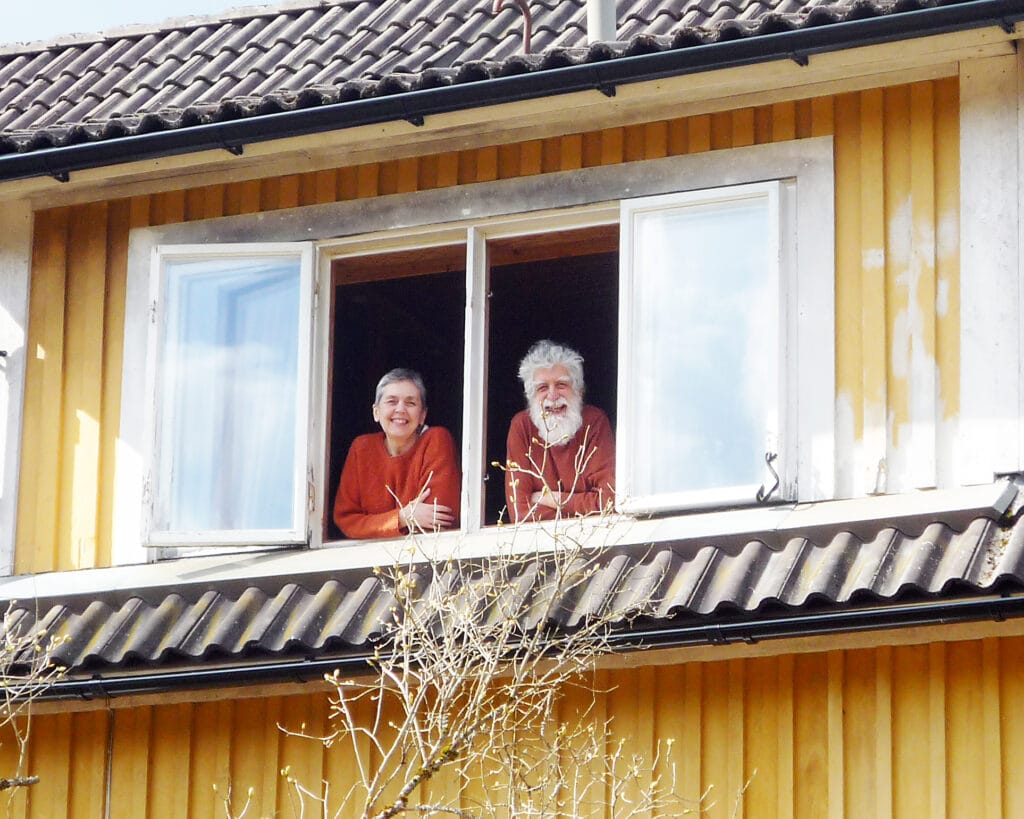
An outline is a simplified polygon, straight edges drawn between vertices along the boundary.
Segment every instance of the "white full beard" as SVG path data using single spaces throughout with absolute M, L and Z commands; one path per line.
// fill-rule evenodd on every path
M 529 408 L 530 416 L 541 440 L 549 446 L 562 446 L 568 443 L 582 426 L 582 402 L 578 397 L 567 401 L 564 400 L 555 404 L 548 402 L 548 406 L 544 407 L 540 402 L 532 401 Z M 567 413 L 563 416 L 559 416 L 547 411 L 563 405 L 567 406 Z

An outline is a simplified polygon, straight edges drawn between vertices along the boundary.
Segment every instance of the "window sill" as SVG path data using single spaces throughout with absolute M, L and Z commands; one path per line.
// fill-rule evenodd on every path
M 302 584 L 304 576 L 352 572 L 414 560 L 455 556 L 472 559 L 497 553 L 526 554 L 549 550 L 561 538 L 582 539 L 588 547 L 607 548 L 670 542 L 683 557 L 707 547 L 739 550 L 753 538 L 779 549 L 792 537 L 813 538 L 816 531 L 847 531 L 863 539 L 876 537 L 880 530 L 892 527 L 918 533 L 936 520 L 960 529 L 977 516 L 999 520 L 1017 493 L 1011 481 L 998 482 L 949 490 L 928 490 L 858 499 L 789 504 L 639 520 L 622 515 L 569 519 L 557 522 L 492 527 L 473 533 L 448 532 L 384 541 L 335 541 L 316 549 L 275 549 L 198 555 L 154 563 L 16 576 L 0 580 L 0 599 L 66 598 L 104 594 L 127 599 L 146 595 L 148 589 L 216 584 L 227 594 L 260 584 L 261 579 L 285 579 Z

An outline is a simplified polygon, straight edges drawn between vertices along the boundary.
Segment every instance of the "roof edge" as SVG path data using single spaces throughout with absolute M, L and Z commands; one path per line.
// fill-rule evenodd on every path
M 1024 19 L 1024 5 L 1014 0 L 979 0 L 967 3 L 933 7 L 758 36 L 698 45 L 650 54 L 634 55 L 452 85 L 354 100 L 155 132 L 0 156 L 0 182 L 44 176 L 68 182 L 72 172 L 111 165 L 217 149 L 239 154 L 250 144 L 402 120 L 421 127 L 427 116 L 593 90 L 614 97 L 616 86 L 788 59 L 805 66 L 814 54 L 992 26 L 1011 32 L 1014 23 Z
M 717 646 L 869 631 L 879 631 L 985 622 L 997 622 L 1024 617 L 1024 593 L 988 594 L 944 600 L 848 607 L 837 610 L 763 616 L 746 614 L 699 616 L 651 629 L 625 629 L 610 636 L 609 645 L 613 652 Z M 34 698 L 38 701 L 98 701 L 123 697 L 223 687 L 312 682 L 338 670 L 346 674 L 371 671 L 372 650 L 331 657 L 306 657 L 289 661 L 268 660 L 217 667 L 145 673 L 94 674 L 90 679 L 58 680 Z

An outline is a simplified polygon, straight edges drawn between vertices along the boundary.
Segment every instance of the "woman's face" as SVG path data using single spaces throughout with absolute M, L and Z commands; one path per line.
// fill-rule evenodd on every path
M 411 443 L 426 419 L 426 409 L 423 405 L 419 390 L 413 382 L 404 380 L 390 383 L 384 389 L 379 403 L 373 406 L 373 416 L 375 421 L 379 423 L 388 441 L 396 444 Z

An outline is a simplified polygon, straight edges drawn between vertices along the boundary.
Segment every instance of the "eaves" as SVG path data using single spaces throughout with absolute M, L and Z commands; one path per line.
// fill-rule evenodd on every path
M 275 172 L 267 159 L 276 159 L 291 172 L 313 170 L 331 163 L 373 161 L 385 147 L 388 159 L 434 150 L 472 147 L 649 119 L 653 110 L 662 118 L 753 103 L 762 104 L 819 93 L 955 74 L 962 58 L 1013 53 L 1017 21 L 1024 17 L 1024 6 L 1011 0 L 980 0 L 828 25 L 678 48 L 491 77 L 435 88 L 422 88 L 305 108 L 252 114 L 236 119 L 0 156 L 0 198 L 40 196 L 66 186 L 84 188 L 164 178 L 179 189 L 190 173 L 203 173 L 203 184 L 224 180 L 209 177 L 211 170 L 244 179 Z

